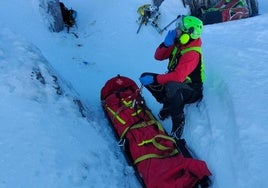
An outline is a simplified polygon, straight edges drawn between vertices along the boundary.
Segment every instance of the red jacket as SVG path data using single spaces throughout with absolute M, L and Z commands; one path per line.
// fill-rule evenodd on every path
M 182 57 L 178 58 L 178 63 L 174 71 L 166 73 L 167 74 L 159 74 L 156 78 L 158 83 L 161 84 L 165 84 L 170 81 L 183 82 L 185 81 L 186 77 L 190 75 L 198 66 L 199 61 L 200 63 L 200 55 L 198 52 L 194 51 L 190 51 L 180 56 Z M 172 52 L 175 46 L 174 44 L 173 46 L 167 47 L 159 46 L 156 50 L 155 55 L 155 59 L 160 60 L 164 60 L 170 58 Z M 201 47 L 202 42 L 200 38 L 197 39 L 192 41 L 186 45 L 180 46 L 179 48 L 179 52 L 180 54 L 180 50 L 191 47 Z

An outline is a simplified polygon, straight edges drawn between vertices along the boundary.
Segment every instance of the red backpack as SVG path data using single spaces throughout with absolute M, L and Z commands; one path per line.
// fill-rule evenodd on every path
M 191 14 L 199 18 L 203 21 L 204 25 L 206 24 L 210 24 L 229 21 L 234 20 L 245 18 L 247 18 L 250 16 L 250 12 L 248 6 L 245 2 L 244 0 L 221 0 L 212 6 L 208 5 L 203 5 L 203 3 L 199 4 L 192 0 L 191 0 L 189 5 L 191 9 Z

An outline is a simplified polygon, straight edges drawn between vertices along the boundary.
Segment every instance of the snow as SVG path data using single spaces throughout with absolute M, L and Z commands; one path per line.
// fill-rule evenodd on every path
M 0 1 L 0 89 L 1 93 L 0 124 L 0 188 L 48 188 L 90 187 L 95 188 L 118 187 L 140 188 L 140 184 L 135 178 L 134 172 L 124 159 L 102 110 L 100 102 L 100 91 L 107 80 L 118 74 L 130 77 L 138 83 L 139 74 L 147 72 L 165 73 L 167 62 L 159 63 L 153 58 L 154 50 L 163 41 L 166 31 L 162 36 L 149 26 L 142 27 L 139 34 L 135 34 L 138 28 L 136 8 L 149 1 L 100 0 L 96 1 L 75 0 L 77 1 L 65 0 L 64 4 L 78 11 L 77 23 L 78 27 L 70 30 L 78 34 L 79 38 L 65 31 L 58 33 L 50 33 L 45 23 L 37 0 Z M 200 105 L 189 105 L 185 107 L 186 123 L 183 135 L 189 146 L 199 158 L 205 161 L 212 173 L 213 188 L 238 187 L 236 188 L 268 187 L 267 173 L 268 163 L 268 129 L 267 124 L 268 100 L 268 44 L 266 38 L 268 34 L 268 4 L 266 0 L 259 0 L 260 15 L 252 18 L 218 24 L 206 25 L 202 36 L 206 75 L 206 81 L 204 85 L 204 98 Z M 181 2 L 176 0 L 166 0 L 161 6 L 160 26 L 164 27 L 180 13 L 186 14 L 188 10 L 183 8 Z M 156 115 L 161 107 L 147 91 L 142 92 L 149 106 Z M 82 101 L 86 118 L 82 116 L 74 100 Z M 170 131 L 170 119 L 162 122 L 167 131 Z

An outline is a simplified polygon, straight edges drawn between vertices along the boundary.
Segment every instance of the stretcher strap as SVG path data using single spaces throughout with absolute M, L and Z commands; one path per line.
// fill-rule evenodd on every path
M 134 162 L 135 165 L 140 162 L 148 159 L 154 158 L 158 158 L 158 159 L 170 157 L 179 153 L 180 152 L 176 149 L 175 148 L 172 152 L 166 155 L 162 155 L 156 154 L 153 153 L 144 155 L 137 158 Z
M 142 141 L 142 142 L 137 145 L 139 146 L 143 146 L 149 144 L 153 144 L 154 147 L 161 151 L 164 151 L 171 150 L 171 152 L 167 154 L 162 155 L 153 153 L 146 154 L 139 157 L 134 161 L 134 164 L 136 164 L 142 161 L 152 158 L 164 158 L 172 156 L 180 152 L 174 147 L 167 147 L 157 142 L 158 139 L 165 139 L 173 142 L 176 143 L 174 139 L 166 135 L 156 135 L 156 136 L 150 139 Z
M 157 125 L 157 127 L 160 131 L 164 132 L 164 130 L 162 126 L 159 122 L 160 121 L 157 121 L 151 113 L 150 111 L 146 110 L 145 111 L 148 116 L 149 116 L 150 120 L 148 121 L 144 121 L 144 122 L 132 125 L 133 126 L 126 127 L 120 136 L 120 139 L 124 138 L 124 137 L 129 130 L 134 129 L 141 128 L 152 125 Z
M 130 126 L 126 128 L 125 128 L 120 137 L 120 139 L 124 138 L 124 137 L 129 130 L 132 129 L 140 128 L 155 124 L 156 124 L 156 121 L 154 120 L 149 120 L 151 121 L 143 122 L 138 124 L 132 125 L 134 126 Z
M 115 118 L 116 119 L 122 124 L 124 125 L 127 123 L 118 115 L 121 110 L 119 110 L 116 112 L 111 109 L 107 104 L 106 106 L 107 110 L 114 116 L 113 120 L 113 122 Z
M 150 139 L 142 141 L 142 142 L 137 145 L 139 146 L 143 146 L 147 144 L 151 144 L 152 143 L 157 149 L 165 151 L 163 150 L 167 150 L 172 149 L 172 148 L 164 146 L 157 142 L 158 138 L 165 139 L 173 142 L 176 143 L 174 139 L 166 135 L 156 135 L 156 136 Z
M 126 123 L 126 122 L 123 118 L 119 116 L 120 112 L 124 111 L 125 109 L 130 108 L 132 109 L 135 102 L 134 102 L 135 100 L 126 101 L 125 99 L 121 99 L 121 100 L 124 105 L 117 109 L 119 110 L 115 111 L 110 107 L 109 107 L 107 103 L 105 105 L 106 109 L 114 116 L 112 120 L 114 122 L 115 118 L 116 119 L 123 125 L 127 124 Z M 136 111 L 131 114 L 129 114 L 133 117 L 134 117 L 141 113 L 142 111 L 142 109 L 137 109 Z

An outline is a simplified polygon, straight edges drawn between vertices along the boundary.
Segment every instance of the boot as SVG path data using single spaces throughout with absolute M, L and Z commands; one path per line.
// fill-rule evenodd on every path
M 172 117 L 172 127 L 171 136 L 176 139 L 180 139 L 183 132 L 183 130 L 185 122 L 185 118 L 183 113 L 181 114 L 180 114 L 174 117 Z
M 158 115 L 159 119 L 163 121 L 164 120 L 170 116 L 169 109 L 167 105 L 165 104 L 163 104 L 163 106 Z

